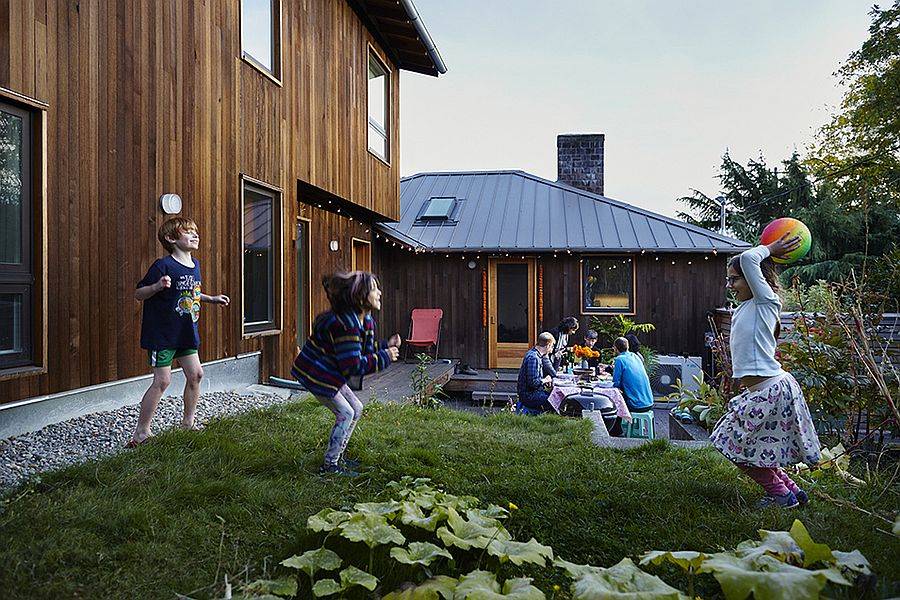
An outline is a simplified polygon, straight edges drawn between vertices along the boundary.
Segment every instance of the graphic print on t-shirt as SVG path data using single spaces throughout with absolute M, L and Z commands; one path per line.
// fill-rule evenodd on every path
M 179 296 L 175 311 L 181 316 L 190 315 L 193 322 L 199 321 L 200 309 L 201 286 L 199 281 L 196 281 L 193 275 L 189 274 L 179 277 L 175 284 Z

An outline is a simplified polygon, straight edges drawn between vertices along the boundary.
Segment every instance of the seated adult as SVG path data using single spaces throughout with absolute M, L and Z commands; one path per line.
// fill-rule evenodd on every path
M 552 365 L 554 369 L 559 369 L 562 360 L 562 356 L 566 348 L 571 345 L 569 338 L 578 330 L 579 324 L 577 318 L 570 316 L 562 320 L 558 326 L 549 332 L 556 340 L 552 350 Z
M 593 330 L 587 330 L 584 337 L 584 346 L 593 350 L 598 338 L 598 333 Z M 589 358 L 585 359 L 589 367 L 594 368 L 600 366 L 600 357 L 596 358 Z
M 642 356 L 639 352 L 641 345 L 640 341 L 634 333 L 628 333 L 625 337 L 629 344 L 629 351 L 638 355 L 642 357 Z
M 621 390 L 627 406 L 631 412 L 645 412 L 651 410 L 653 405 L 653 396 L 648 376 L 642 358 L 638 355 L 629 351 L 629 343 L 626 338 L 620 337 L 615 340 L 613 347 L 615 353 L 613 375 L 613 386 Z
M 538 336 L 537 345 L 526 353 L 518 373 L 517 390 L 519 401 L 523 406 L 529 409 L 543 412 L 552 409 L 548 401 L 549 393 L 544 386 L 552 380 L 551 376 L 543 374 L 542 359 L 550 353 L 555 341 L 553 335 L 547 332 L 543 332 Z

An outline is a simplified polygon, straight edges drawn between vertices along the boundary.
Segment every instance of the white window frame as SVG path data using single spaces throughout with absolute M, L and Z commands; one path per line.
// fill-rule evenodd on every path
M 366 122 L 367 146 L 369 153 L 390 166 L 391 152 L 391 124 L 392 102 L 391 94 L 392 84 L 392 73 L 386 62 L 370 43 L 368 47 L 366 67 Z M 385 122 L 383 130 L 378 123 L 373 121 L 369 111 L 369 64 L 373 59 L 383 71 L 385 79 L 384 92 L 384 105 L 385 113 L 383 117 Z M 378 134 L 383 135 L 385 151 L 383 156 L 371 143 L 371 135 L 370 127 L 375 129 Z
M 244 0 L 240 0 L 240 12 L 239 10 L 241 55 L 242 60 L 278 85 L 282 86 L 282 0 L 270 0 L 272 9 L 272 69 L 267 68 L 257 57 L 244 49 L 244 31 L 243 12 Z

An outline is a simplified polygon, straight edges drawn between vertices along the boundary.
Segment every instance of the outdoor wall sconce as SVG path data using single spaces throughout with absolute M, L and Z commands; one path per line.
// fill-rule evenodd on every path
M 160 198 L 160 204 L 164 213 L 169 214 L 178 214 L 182 209 L 182 200 L 179 195 L 172 193 L 165 193 Z
M 471 260 L 467 263 L 467 267 L 472 270 L 476 268 L 478 266 L 477 265 L 476 261 L 472 260 Z
M 338 241 L 336 240 L 331 240 L 329 244 L 329 246 L 330 250 L 334 252 L 338 251 L 339 247 Z

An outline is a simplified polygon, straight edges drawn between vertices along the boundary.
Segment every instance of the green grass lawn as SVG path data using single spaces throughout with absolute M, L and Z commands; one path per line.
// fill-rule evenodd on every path
M 348 450 L 367 467 L 361 478 L 321 478 L 315 474 L 333 417 L 310 400 L 217 422 L 200 433 L 170 432 L 134 452 L 56 472 L 7 496 L 0 508 L 0 584 L 4 598 L 174 598 L 177 593 L 212 598 L 214 581 L 250 568 L 252 572 L 312 546 L 305 519 L 320 509 L 385 498 L 384 485 L 405 475 L 429 477 L 453 494 L 469 494 L 504 506 L 511 501 L 520 507 L 508 526 L 517 539 L 535 537 L 568 560 L 606 566 L 651 549 L 717 550 L 756 537 L 756 529 L 788 529 L 796 516 L 802 519 L 815 539 L 841 550 L 861 549 L 879 575 L 898 580 L 900 540 L 875 529 L 890 529 L 873 517 L 814 498 L 811 506 L 801 511 L 753 510 L 760 491 L 713 451 L 688 451 L 657 442 L 627 451 L 595 448 L 589 441 L 590 423 L 555 417 L 529 418 L 505 414 L 488 418 L 445 410 L 427 411 L 407 406 L 369 405 Z M 897 509 L 898 489 L 852 489 L 834 480 L 822 483 L 827 492 L 884 514 Z

